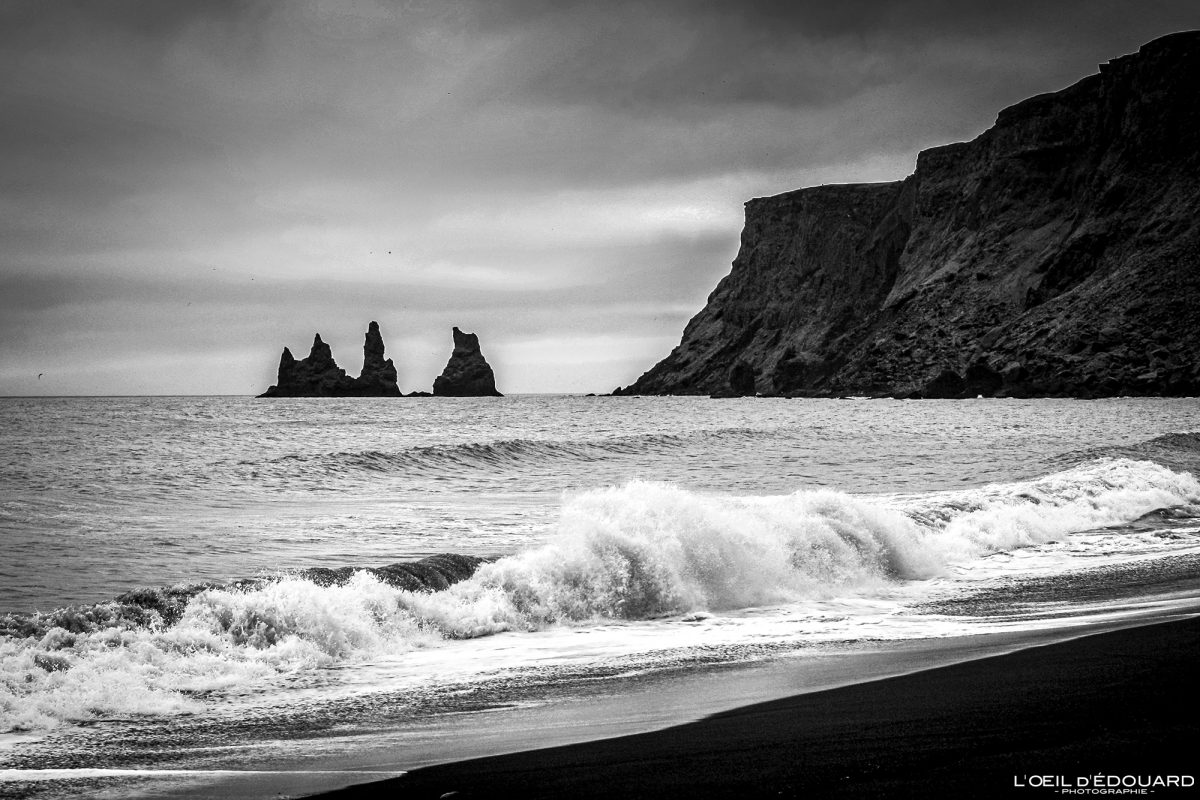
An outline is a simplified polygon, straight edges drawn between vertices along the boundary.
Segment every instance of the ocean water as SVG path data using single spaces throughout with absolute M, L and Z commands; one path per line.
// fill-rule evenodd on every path
M 359 758 L 357 780 L 464 753 L 522 746 L 501 733 L 522 723 L 549 742 L 579 737 L 579 725 L 556 734 L 546 710 L 609 698 L 627 730 L 704 711 L 681 689 L 735 672 L 749 700 L 754 665 L 781 664 L 803 685 L 834 681 L 847 653 L 897 660 L 930 642 L 1012 641 L 1152 616 L 1194 613 L 1200 602 L 1200 401 L 1193 399 L 874 401 L 524 396 L 492 399 L 260 400 L 245 398 L 0 399 L 0 797 L 165 795 L 274 796 L 291 781 L 307 788 L 358 752 L 383 753 L 376 768 Z M 228 776 L 261 775 L 231 789 Z

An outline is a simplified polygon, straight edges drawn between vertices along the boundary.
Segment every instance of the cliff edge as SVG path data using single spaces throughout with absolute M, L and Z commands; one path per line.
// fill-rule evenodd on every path
M 1066 89 L 1028 99 L 1001 112 L 994 126 L 973 140 L 921 152 L 913 175 L 895 183 L 821 186 L 748 201 L 739 254 L 671 354 L 618 394 L 889 395 L 907 397 L 1174 395 L 1200 393 L 1200 92 L 1200 31 L 1160 37 Z

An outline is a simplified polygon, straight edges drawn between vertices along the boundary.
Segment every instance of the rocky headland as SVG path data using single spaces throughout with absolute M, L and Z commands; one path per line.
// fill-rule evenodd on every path
M 377 322 L 371 321 L 365 336 L 363 366 L 358 378 L 352 378 L 335 362 L 328 344 L 323 341 L 319 333 L 315 335 L 309 356 L 297 361 L 288 348 L 284 347 L 279 364 L 277 382 L 258 397 L 397 397 L 401 395 L 397 383 L 397 373 L 392 360 L 384 358 L 384 345 Z
M 910 397 L 1176 395 L 1200 393 L 1200 91 L 1200 32 L 1184 32 L 1157 39 L 1064 90 L 1030 98 L 1000 112 L 995 125 L 973 140 L 920 152 L 913 175 L 894 183 L 820 186 L 748 201 L 739 254 L 671 354 L 618 394 L 676 394 L 822 396 L 857 395 Z
M 493 370 L 482 355 L 477 335 L 472 333 L 464 333 L 455 326 L 452 331 L 454 347 L 450 358 L 441 375 L 435 379 L 433 386 L 433 396 L 465 397 L 486 396 L 503 397 L 496 389 Z

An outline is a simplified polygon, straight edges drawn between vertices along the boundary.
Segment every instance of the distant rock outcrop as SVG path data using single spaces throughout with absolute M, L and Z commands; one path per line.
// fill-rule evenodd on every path
M 371 321 L 365 337 L 363 366 L 360 375 L 356 380 L 355 390 L 362 396 L 400 396 L 397 381 L 397 372 L 391 359 L 384 359 L 384 345 L 377 322 Z
M 1200 393 L 1200 91 L 1200 31 L 1159 38 L 1066 89 L 1028 99 L 1001 112 L 994 126 L 973 140 L 921 152 L 913 175 L 896 183 L 821 186 L 748 201 L 740 251 L 730 272 L 687 326 L 675 351 L 618 394 L 890 395 L 907 397 L 1188 394 Z
M 316 333 L 308 358 L 297 361 L 286 346 L 283 351 L 278 370 L 277 382 L 259 397 L 398 397 L 397 373 L 391 359 L 384 359 L 384 346 L 377 322 L 371 321 L 365 338 L 363 370 L 358 378 L 351 378 L 335 363 L 329 345 Z
M 475 334 L 462 332 L 455 326 L 453 332 L 454 350 L 442 374 L 433 382 L 433 394 L 437 396 L 468 397 L 483 396 L 502 397 L 501 393 L 496 390 L 493 371 L 481 353 L 478 338 Z

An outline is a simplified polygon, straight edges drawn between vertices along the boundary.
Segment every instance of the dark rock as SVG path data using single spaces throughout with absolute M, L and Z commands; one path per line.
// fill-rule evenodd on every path
M 755 396 L 755 382 L 756 376 L 754 368 L 744 361 L 738 360 L 732 367 L 729 372 L 727 383 L 709 394 L 712 399 L 725 399 L 751 396 Z
M 351 378 L 336 364 L 329 346 L 316 334 L 309 355 L 304 359 L 296 361 L 286 346 L 281 356 L 276 383 L 259 397 L 310 397 L 401 396 L 396 381 L 396 371 L 391 359 L 383 359 L 384 347 L 377 323 L 372 320 L 367 331 L 364 347 L 364 365 L 360 378 Z
M 983 396 L 988 397 L 995 395 L 1003 385 L 1003 376 L 995 370 L 984 360 L 979 360 L 968 367 L 965 378 L 965 394 L 969 397 Z
M 499 397 L 504 396 L 496 390 L 493 372 L 481 353 L 478 338 L 475 334 L 462 332 L 455 326 L 453 332 L 454 350 L 442 374 L 434 381 L 433 396 L 475 397 L 480 396 L 488 396 Z
M 295 360 L 288 348 L 284 347 L 278 370 L 277 384 L 270 387 L 259 397 L 323 397 L 346 396 L 352 393 L 353 381 L 334 361 L 329 347 L 317 333 L 308 356 L 300 361 Z
M 1002 111 L 994 126 L 972 141 L 922 151 L 912 176 L 895 183 L 820 186 L 749 201 L 738 257 L 670 354 L 619 394 L 712 394 L 733 392 L 728 379 L 741 361 L 753 370 L 758 393 L 790 396 L 855 394 L 924 395 L 931 384 L 941 397 L 954 382 L 941 380 L 949 370 L 963 382 L 959 395 L 1088 396 L 1135 391 L 1141 394 L 1191 392 L 1200 361 L 1200 99 L 1192 84 L 1200 69 L 1200 32 L 1184 32 L 1157 39 L 1066 89 L 1032 98 Z
M 362 370 L 356 381 L 356 390 L 363 396 L 386 396 L 399 397 L 400 393 L 397 383 L 397 372 L 391 359 L 384 359 L 384 345 L 377 322 L 371 320 L 364 342 L 364 360 Z
M 924 398 L 933 399 L 950 399 L 962 396 L 966 389 L 966 382 L 958 373 L 950 369 L 945 369 L 934 378 L 927 382 L 921 394 Z
M 422 390 L 414 391 L 403 396 L 408 397 L 431 397 L 435 396 L 430 392 L 427 392 Z
M 1027 372 L 1024 366 L 1018 361 L 1010 361 L 1001 372 L 1002 381 L 1004 385 L 1014 385 L 1024 380 L 1027 376 Z
M 756 371 L 753 366 L 739 359 L 730 370 L 728 382 L 730 390 L 737 396 L 752 396 L 755 392 L 755 375 Z

